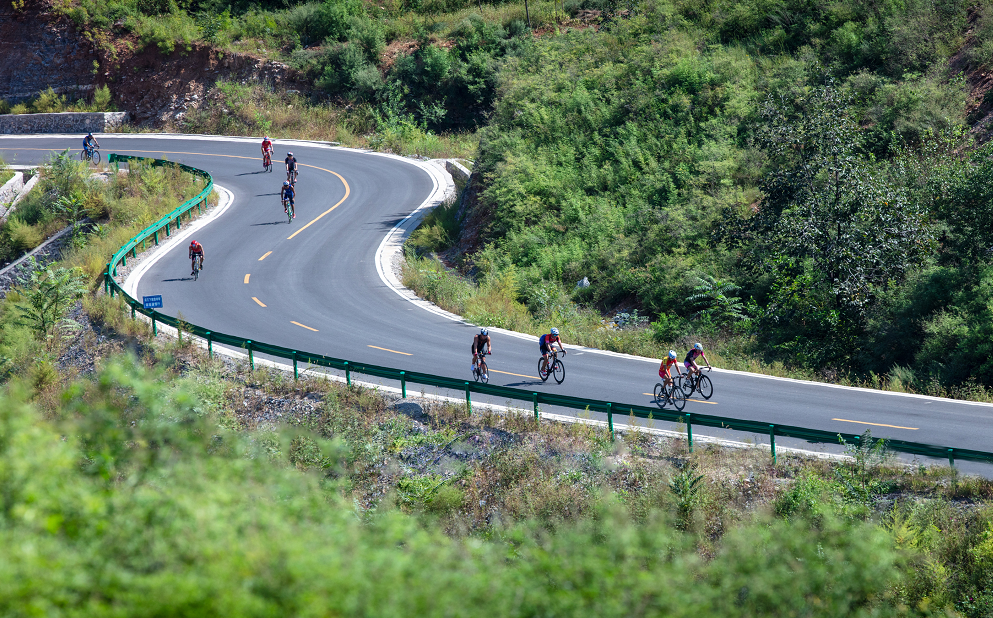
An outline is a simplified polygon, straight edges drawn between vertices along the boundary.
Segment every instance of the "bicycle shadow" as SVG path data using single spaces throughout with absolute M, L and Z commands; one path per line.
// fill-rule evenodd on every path
M 280 192 L 274 192 L 276 193 L 256 194 L 256 197 L 278 196 L 280 196 Z
M 263 169 L 255 172 L 246 172 L 238 174 L 235 175 L 238 176 L 253 175 L 271 173 Z
M 277 225 L 281 224 L 285 225 L 287 221 L 283 221 L 281 218 L 281 220 L 270 222 L 265 222 L 261 223 L 251 224 L 251 226 L 262 226 Z
M 513 383 L 509 383 L 504 386 L 512 387 L 535 386 L 544 384 L 546 383 L 540 380 L 534 381 L 522 381 Z
M 160 280 L 163 282 L 172 282 L 189 281 L 194 280 L 194 277 L 190 276 L 185 277 L 169 279 Z

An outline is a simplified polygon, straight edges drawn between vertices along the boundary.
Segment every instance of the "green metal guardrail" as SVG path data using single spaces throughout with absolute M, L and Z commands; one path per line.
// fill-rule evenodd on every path
M 206 172 L 184 165 L 161 160 L 112 154 L 107 158 L 110 163 L 133 160 L 143 160 L 155 165 L 174 165 L 207 181 L 203 191 L 139 233 L 113 255 L 105 273 L 105 289 L 111 296 L 120 293 L 131 308 L 132 318 L 139 312 L 151 318 L 153 334 L 157 334 L 157 324 L 163 323 L 204 339 L 211 357 L 215 343 L 247 350 L 250 367 L 254 370 L 256 353 L 291 360 L 295 379 L 299 377 L 299 363 L 344 371 L 349 386 L 353 372 L 400 381 L 402 395 L 406 397 L 407 383 L 464 391 L 468 408 L 471 412 L 471 394 L 475 393 L 530 403 L 536 420 L 540 419 L 539 404 L 605 413 L 613 436 L 615 415 L 685 423 L 689 450 L 693 450 L 693 426 L 712 427 L 768 435 L 774 463 L 776 459 L 776 436 L 797 438 L 814 443 L 838 443 L 840 438 L 849 443 L 858 443 L 861 438 L 858 434 L 850 434 L 786 425 L 661 409 L 653 407 L 524 390 L 356 362 L 288 348 L 209 330 L 145 308 L 142 304 L 128 295 L 114 279 L 118 263 L 126 265 L 127 254 L 136 257 L 139 245 L 143 249 L 149 238 L 158 245 L 160 230 L 169 236 L 171 225 L 180 230 L 183 215 L 189 215 L 193 208 L 202 208 L 213 189 L 212 177 Z M 956 460 L 993 462 L 993 452 L 954 448 L 900 440 L 887 439 L 887 447 L 895 451 L 934 458 L 947 458 L 952 466 Z

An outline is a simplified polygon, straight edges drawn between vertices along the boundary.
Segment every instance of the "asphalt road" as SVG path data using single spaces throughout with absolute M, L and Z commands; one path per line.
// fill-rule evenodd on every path
M 363 152 L 293 144 L 291 148 L 302 166 L 298 184 L 297 219 L 288 225 L 277 196 L 284 176 L 279 170 L 287 146 L 276 143 L 275 172 L 262 172 L 257 142 L 183 135 L 168 138 L 133 135 L 98 135 L 103 151 L 179 160 L 212 173 L 216 183 L 232 191 L 235 203 L 220 217 L 197 234 L 206 252 L 200 281 L 192 281 L 185 246 L 170 251 L 141 278 L 138 294 L 162 294 L 165 304 L 162 311 L 208 328 L 264 342 L 358 361 L 470 380 L 470 343 L 477 328 L 428 312 L 401 298 L 378 277 L 374 255 L 385 235 L 424 200 L 435 185 L 425 170 L 404 161 Z M 993 450 L 993 409 L 991 405 L 889 393 L 716 370 L 711 375 L 716 389 L 711 401 L 689 400 L 687 411 L 851 433 L 871 429 L 873 435 L 962 448 Z M 489 357 L 491 383 L 650 406 L 659 364 L 635 358 L 573 348 L 564 359 L 568 375 L 562 385 L 537 379 L 538 344 L 518 338 L 495 336 L 493 356 Z M 54 149 L 71 148 L 78 152 L 81 136 L 0 137 L 0 155 L 10 164 L 37 164 Z M 990 475 L 991 467 L 963 464 L 961 469 Z M 723 432 L 701 428 L 697 432 L 720 436 Z

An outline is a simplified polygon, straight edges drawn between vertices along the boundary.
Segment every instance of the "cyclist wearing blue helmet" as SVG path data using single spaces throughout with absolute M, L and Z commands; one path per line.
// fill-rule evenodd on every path
M 548 354 L 550 354 L 552 345 L 557 343 L 560 351 L 565 355 L 565 351 L 557 328 L 553 327 L 548 334 L 543 334 L 539 339 L 540 352 L 543 358 L 548 362 Z
M 487 354 L 487 353 L 492 354 L 492 346 L 491 339 L 486 328 L 484 326 L 477 335 L 474 336 L 473 342 L 471 347 L 472 357 L 471 371 L 476 371 L 476 365 L 477 353 L 481 356 Z
M 94 148 L 100 148 L 99 144 L 91 132 L 89 132 L 83 141 L 83 149 L 88 155 L 92 154 Z

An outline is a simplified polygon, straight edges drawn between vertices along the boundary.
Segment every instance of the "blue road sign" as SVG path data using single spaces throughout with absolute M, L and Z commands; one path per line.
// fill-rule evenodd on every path
M 143 305 L 145 309 L 163 308 L 162 295 L 154 295 L 152 296 L 143 296 Z

